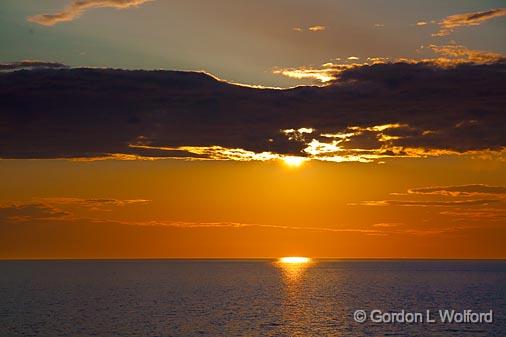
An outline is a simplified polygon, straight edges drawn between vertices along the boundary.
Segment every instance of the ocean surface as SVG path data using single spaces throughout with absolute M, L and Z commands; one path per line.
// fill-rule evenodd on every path
M 0 336 L 250 336 L 506 336 L 506 261 L 427 261 L 403 260 L 371 261 L 353 260 L 337 261 L 323 260 L 297 265 L 282 264 L 267 260 L 145 260 L 137 261 L 0 261 Z M 395 323 L 371 322 L 369 315 L 372 310 L 384 312 L 430 312 L 438 319 L 438 310 L 488 312 L 493 309 L 493 323 Z M 365 310 L 367 321 L 363 323 L 355 322 L 354 317 L 355 310 Z

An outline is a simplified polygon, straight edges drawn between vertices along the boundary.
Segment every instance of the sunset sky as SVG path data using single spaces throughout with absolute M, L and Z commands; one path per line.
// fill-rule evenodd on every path
M 506 8 L 503 1 L 299 0 L 254 1 L 232 0 L 74 0 L 2 1 L 0 10 L 0 258 L 255 258 L 289 256 L 352 258 L 506 258 Z

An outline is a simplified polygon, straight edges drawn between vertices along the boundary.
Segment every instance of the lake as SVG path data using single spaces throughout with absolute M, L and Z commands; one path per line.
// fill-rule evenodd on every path
M 0 336 L 292 336 L 506 336 L 506 261 L 352 260 L 317 260 L 310 263 L 296 264 L 279 263 L 272 260 L 99 260 L 77 261 L 0 261 Z M 487 313 L 493 311 L 493 323 L 451 323 L 439 321 L 439 310 L 454 310 L 461 313 Z M 398 313 L 397 318 L 408 313 L 421 313 L 425 319 L 427 309 L 436 322 L 396 323 L 377 322 L 377 318 L 390 319 L 392 313 Z M 360 323 L 354 319 L 357 310 L 364 310 L 366 322 Z M 376 316 L 374 323 L 370 313 L 374 311 Z

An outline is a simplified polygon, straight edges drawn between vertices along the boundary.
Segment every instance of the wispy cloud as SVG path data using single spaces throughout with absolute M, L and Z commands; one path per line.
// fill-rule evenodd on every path
M 312 26 L 308 28 L 309 31 L 314 32 L 319 32 L 327 30 L 327 27 L 326 26 L 318 25 L 314 25 L 316 26 Z
M 296 27 L 292 28 L 293 31 L 300 32 L 306 31 L 311 32 L 320 32 L 324 31 L 328 29 L 328 27 L 323 25 L 313 25 L 315 26 L 310 26 L 306 28 L 300 27 Z
M 124 9 L 141 5 L 151 0 L 73 0 L 70 4 L 61 11 L 53 14 L 42 14 L 28 17 L 26 20 L 46 26 L 51 26 L 63 22 L 71 21 L 81 16 L 85 11 L 96 8 L 109 8 Z
M 481 64 L 493 63 L 505 60 L 505 56 L 499 53 L 484 51 L 470 49 L 462 45 L 455 44 L 441 45 L 432 45 L 427 46 L 435 53 L 443 56 L 433 60 L 442 65 L 453 66 L 462 63 L 471 62 Z
M 413 207 L 451 207 L 474 206 L 487 206 L 491 204 L 499 203 L 501 200 L 489 199 L 479 199 L 477 200 L 469 200 L 447 201 L 435 201 L 401 200 L 389 200 L 367 201 L 363 201 L 355 203 L 349 203 L 349 205 L 354 206 L 390 206 Z
M 405 193 L 390 193 L 393 195 L 405 198 L 404 199 L 392 200 L 371 200 L 348 203 L 349 206 L 392 207 L 416 207 L 425 209 L 434 216 L 444 216 L 449 218 L 451 222 L 474 223 L 484 226 L 489 221 L 495 222 L 502 221 L 506 218 L 505 200 L 506 192 L 506 186 L 494 186 L 483 184 L 469 184 L 467 185 L 433 186 L 425 187 L 411 188 Z M 372 226 L 375 227 L 396 227 L 396 224 L 386 223 L 380 223 Z M 429 200 L 419 200 L 420 196 L 430 198 Z
M 392 228 L 397 227 L 403 225 L 400 223 L 377 223 L 373 225 L 373 227 L 380 228 Z
M 450 34 L 456 30 L 462 27 L 471 26 L 477 26 L 488 20 L 506 15 L 506 8 L 500 8 L 479 12 L 463 13 L 449 16 L 445 18 L 439 22 L 440 30 L 436 33 L 432 35 L 436 36 L 446 36 Z
M 152 226 L 171 227 L 185 229 L 212 228 L 251 228 L 249 227 L 264 228 L 286 230 L 317 232 L 354 233 L 363 233 L 367 234 L 380 232 L 380 229 L 357 228 L 345 227 L 330 227 L 298 226 L 276 225 L 233 222 L 190 222 L 168 221 L 154 220 L 156 221 L 140 222 L 133 222 L 128 224 L 143 226 Z
M 150 202 L 150 200 L 142 199 L 123 199 L 101 198 L 89 198 L 61 197 L 54 197 L 52 198 L 41 198 L 40 200 L 45 203 L 53 205 L 74 205 L 87 208 L 94 209 L 99 209 L 105 207 L 121 207 L 129 205 L 141 204 L 145 204 Z
M 151 200 L 137 199 L 126 200 L 103 198 L 92 198 L 88 199 L 82 198 L 56 197 L 51 198 L 37 198 L 29 202 L 13 202 L 9 204 L 0 204 L 0 221 L 19 221 L 42 220 L 67 220 L 74 219 L 73 212 L 76 206 L 89 210 L 96 211 L 101 211 L 108 210 L 113 207 L 120 207 L 137 204 L 146 204 Z
M 30 203 L 14 203 L 6 205 L 0 205 L 0 221 L 28 221 L 36 219 L 51 220 L 64 218 L 70 216 L 71 213 L 52 206 L 46 203 L 36 202 Z
M 406 226 L 401 223 L 380 223 L 369 226 L 361 226 L 355 227 L 338 225 L 334 227 L 296 226 L 234 222 L 192 222 L 164 220 L 154 220 L 141 222 L 124 221 L 101 219 L 86 219 L 95 223 L 115 223 L 128 226 L 151 227 L 160 227 L 169 229 L 192 230 L 233 230 L 256 229 L 264 229 L 288 231 L 296 231 L 326 233 L 332 234 L 333 233 L 355 233 L 370 236 L 411 235 L 417 236 L 436 235 L 472 228 L 476 228 L 476 226 L 439 226 L 436 228 L 421 228 Z
M 469 221 L 477 222 L 481 224 L 485 221 L 502 222 L 506 221 L 506 209 L 502 208 L 487 208 L 455 208 L 450 210 L 446 210 L 438 213 L 445 216 L 451 217 L 452 221 L 460 221 L 471 222 Z
M 415 188 L 409 189 L 408 192 L 410 194 L 427 194 L 434 195 L 457 196 L 462 196 L 481 195 L 485 194 L 490 195 L 506 195 L 506 186 L 493 186 L 482 184 L 470 184 L 468 185 L 438 186 Z
M 5 205 L 0 205 L 0 225 L 40 224 L 49 223 L 56 226 L 81 226 L 85 224 L 112 224 L 124 226 L 147 227 L 156 227 L 170 229 L 194 231 L 199 230 L 238 230 L 257 229 L 327 233 L 354 233 L 372 236 L 403 235 L 437 235 L 472 228 L 478 228 L 483 226 L 459 225 L 428 227 L 420 228 L 419 226 L 393 222 L 385 222 L 368 225 L 360 225 L 348 226 L 344 225 L 326 226 L 295 226 L 279 224 L 268 224 L 227 221 L 213 222 L 194 222 L 162 219 L 132 220 L 125 220 L 108 217 L 92 217 L 80 215 L 78 210 L 74 213 L 50 204 L 55 203 L 64 208 L 69 208 L 76 205 L 88 207 L 94 203 L 120 205 L 124 204 L 114 199 L 90 199 L 68 198 L 48 198 L 46 202 L 16 203 Z M 505 217 L 504 213 L 496 213 L 494 217 L 487 217 L 490 212 L 484 214 L 480 208 L 460 208 L 456 207 L 449 211 L 440 212 L 453 216 L 487 219 L 494 221 Z M 127 202 L 137 203 L 142 201 L 132 200 Z M 387 206 L 385 205 L 373 205 L 377 206 Z

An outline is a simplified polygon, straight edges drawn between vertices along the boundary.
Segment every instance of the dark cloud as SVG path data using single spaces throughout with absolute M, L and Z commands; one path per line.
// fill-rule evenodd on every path
M 285 155 L 297 155 L 326 160 L 370 160 L 393 156 L 419 156 L 482 151 L 501 151 L 506 144 L 504 129 L 506 122 L 506 62 L 483 65 L 463 64 L 448 69 L 429 64 L 396 63 L 361 66 L 343 71 L 331 85 L 324 87 L 300 87 L 286 90 L 262 89 L 233 85 L 216 79 L 204 73 L 163 71 L 132 71 L 109 69 L 39 69 L 0 73 L 0 158 L 101 158 L 113 155 L 117 158 L 131 159 L 167 157 L 238 159 L 268 159 Z M 281 130 L 307 128 L 312 132 L 302 132 L 296 137 Z

